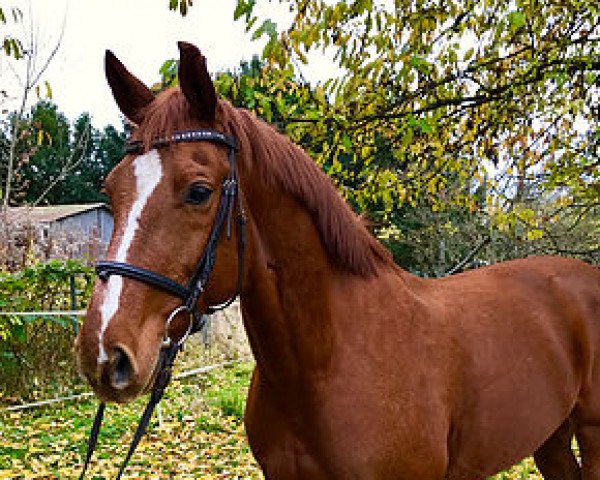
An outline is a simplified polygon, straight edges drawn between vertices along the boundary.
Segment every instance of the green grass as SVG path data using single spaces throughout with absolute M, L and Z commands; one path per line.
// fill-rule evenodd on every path
M 160 426 L 155 415 L 147 434 L 132 459 L 125 478 L 229 479 L 263 479 L 248 447 L 242 421 L 245 399 L 253 364 L 246 362 L 213 370 L 205 375 L 173 382 L 167 390 L 164 400 L 161 404 L 163 421 Z M 0 412 L 0 479 L 53 479 L 78 478 L 85 451 L 87 437 L 97 405 L 93 399 L 16 413 Z M 97 480 L 114 478 L 124 456 L 146 400 L 142 398 L 129 405 L 108 407 L 98 445 L 88 477 Z M 509 471 L 496 475 L 492 480 L 542 480 L 532 461 L 528 459 Z

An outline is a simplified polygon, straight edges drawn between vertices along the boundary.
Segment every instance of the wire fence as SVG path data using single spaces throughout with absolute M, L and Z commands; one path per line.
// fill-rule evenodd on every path
M 0 340 L 0 370 L 4 373 L 0 384 L 0 394 L 7 398 L 26 398 L 37 391 L 43 390 L 48 385 L 67 385 L 77 376 L 73 363 L 69 360 L 71 337 L 78 335 L 81 319 L 86 313 L 87 301 L 86 288 L 81 286 L 77 274 L 70 274 L 62 294 L 66 301 L 45 303 L 50 307 L 46 310 L 38 308 L 45 302 L 31 303 L 32 309 L 28 310 L 25 303 L 12 303 L 17 307 L 6 311 L 0 311 L 0 325 L 19 333 Z M 70 394 L 68 386 L 64 396 L 4 407 L 0 411 L 12 411 L 29 409 L 62 402 L 79 400 L 94 395 L 90 392 Z M 179 373 L 175 378 L 183 378 L 226 365 L 234 362 L 225 362 L 198 368 Z M 208 346 L 212 321 L 207 320 L 201 334 L 204 346 Z M 4 304 L 6 309 L 11 302 Z
M 0 411 L 11 412 L 38 408 L 54 404 L 71 401 L 75 401 L 94 396 L 94 392 L 82 392 L 84 393 L 70 395 L 23 404 L 6 407 L 0 410 Z M 215 364 L 201 367 L 174 374 L 173 379 L 181 379 L 209 372 L 209 371 L 226 366 L 244 361 L 245 360 L 241 358 Z
M 76 286 L 76 274 L 72 274 L 68 276 L 69 286 L 69 302 L 70 310 L 35 311 L 0 311 L 0 317 L 22 317 L 26 318 L 39 317 L 43 319 L 45 318 L 60 317 L 66 317 L 70 318 L 74 336 L 78 335 L 79 327 L 78 317 L 85 315 L 86 311 L 87 310 L 79 308 L 80 306 L 79 298 L 81 293 Z
M 78 309 L 80 310 L 44 311 L 25 311 L 27 312 L 16 311 L 0 312 L 0 317 L 38 317 L 42 318 L 49 317 L 71 317 L 74 327 L 74 333 L 77 334 L 78 328 L 78 322 L 77 318 L 86 315 L 86 310 Z M 43 400 L 0 408 L 0 411 L 11 412 L 38 408 L 64 402 L 75 401 L 81 400 L 89 397 L 93 397 L 93 392 L 83 392 L 83 393 L 67 395 Z M 242 357 L 222 362 L 215 364 L 195 368 L 175 374 L 173 379 L 181 379 L 196 375 L 202 374 L 218 368 L 248 360 L 248 359 Z M 202 334 L 205 346 L 209 340 L 206 337 L 208 329 L 204 328 Z M 208 322 L 204 325 L 208 327 Z

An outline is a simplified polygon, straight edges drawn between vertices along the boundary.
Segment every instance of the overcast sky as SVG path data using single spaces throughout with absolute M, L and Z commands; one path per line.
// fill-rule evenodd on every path
M 159 68 L 166 59 L 178 57 L 177 40 L 185 40 L 198 45 L 206 57 L 210 72 L 236 67 L 242 59 L 250 60 L 253 54 L 261 53 L 264 42 L 251 41 L 242 22 L 233 22 L 234 0 L 196 0 L 187 17 L 181 17 L 178 13 L 169 11 L 167 0 L 30 0 L 42 57 L 48 52 L 56 41 L 64 19 L 65 29 L 61 46 L 46 75 L 51 84 L 54 100 L 71 120 L 86 110 L 92 114 L 94 123 L 98 128 L 110 123 L 119 124 L 119 114 L 106 83 L 103 69 L 104 51 L 110 48 L 131 71 L 148 85 L 159 80 Z M 283 22 L 290 14 L 276 2 L 269 7 L 268 17 Z M 312 82 L 319 80 L 317 72 L 323 73 L 325 62 L 303 72 Z M 11 85 L 11 72 L 5 65 L 0 71 L 0 86 Z M 8 2 L 0 0 L 2 6 L 17 4 L 27 12 L 27 2 Z

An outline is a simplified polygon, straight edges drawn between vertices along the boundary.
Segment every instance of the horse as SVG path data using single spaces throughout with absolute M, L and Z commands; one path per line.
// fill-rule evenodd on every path
M 600 269 L 577 260 L 552 256 L 513 260 L 438 279 L 422 279 L 398 267 L 337 192 L 332 182 L 303 150 L 262 120 L 218 97 L 203 55 L 195 46 L 180 41 L 179 85 L 155 95 L 107 50 L 105 72 L 118 108 L 133 123 L 132 141 L 135 146 L 107 177 L 104 184 L 114 212 L 114 231 L 105 258 L 133 266 L 167 284 L 180 285 L 193 276 L 202 250 L 214 245 L 210 274 L 188 306 L 202 313 L 239 293 L 243 322 L 256 363 L 249 390 L 244 419 L 249 445 L 267 480 L 479 480 L 507 468 L 532 454 L 545 480 L 600 480 Z M 75 348 L 79 369 L 102 401 L 127 402 L 151 387 L 166 327 L 183 336 L 186 320 L 171 321 L 181 304 L 177 289 L 116 273 L 97 281 Z M 221 208 L 235 166 L 238 201 Z M 231 222 L 231 211 L 244 215 L 245 223 Z M 580 461 L 570 447 L 575 436 L 580 450 Z M 235 141 L 235 147 L 216 140 L 219 134 Z M 244 256 L 240 255 L 239 239 L 245 231 Z M 212 234 L 217 220 L 226 226 Z

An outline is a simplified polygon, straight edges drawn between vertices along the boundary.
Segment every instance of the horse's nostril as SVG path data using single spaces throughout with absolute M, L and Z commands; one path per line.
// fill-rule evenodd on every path
M 118 347 L 115 347 L 113 361 L 113 370 L 111 380 L 112 386 L 117 389 L 124 389 L 129 385 L 133 371 L 132 364 L 126 352 L 122 349 Z

